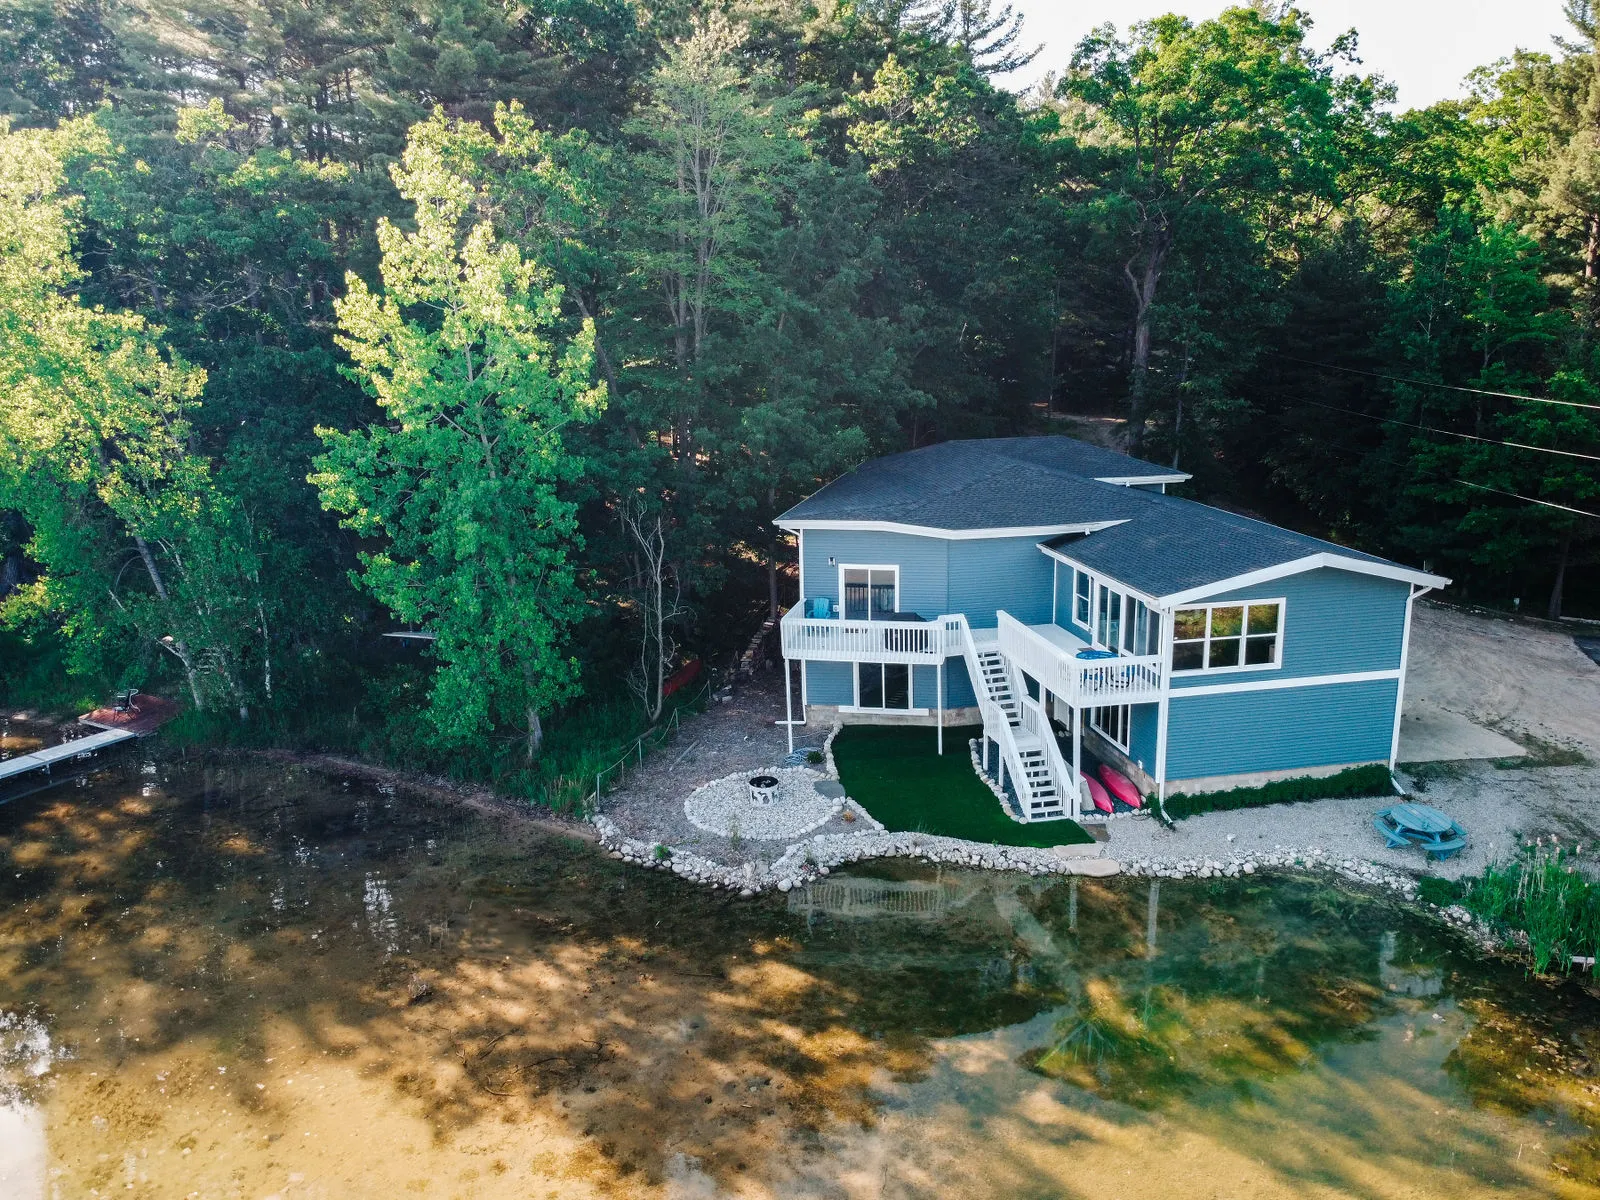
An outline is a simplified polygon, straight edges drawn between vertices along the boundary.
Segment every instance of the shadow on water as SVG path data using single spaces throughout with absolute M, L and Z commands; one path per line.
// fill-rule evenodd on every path
M 229 763 L 127 763 L 91 781 L 0 807 L 0 1008 L 39 1023 L 59 1052 L 47 1072 L 12 1072 L 11 1085 L 44 1116 L 61 1194 L 233 1195 L 715 1195 L 1165 1195 L 1170 1182 L 1236 1171 L 1256 1195 L 1596 1194 L 1589 1050 L 1600 1010 L 1578 987 L 1527 980 L 1382 903 L 1303 881 L 1166 884 L 1034 880 L 887 862 L 836 875 L 788 898 L 742 902 L 612 862 L 589 844 L 304 769 Z

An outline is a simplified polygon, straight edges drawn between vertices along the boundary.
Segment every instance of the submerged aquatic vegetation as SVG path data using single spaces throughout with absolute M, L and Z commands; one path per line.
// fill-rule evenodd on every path
M 1580 867 L 1581 847 L 1566 848 L 1553 836 L 1547 846 L 1543 839 L 1522 847 L 1515 858 L 1491 863 L 1480 877 L 1463 881 L 1465 907 L 1494 927 L 1512 947 L 1526 949 L 1536 973 L 1544 973 L 1554 964 L 1568 972 L 1576 959 L 1593 959 L 1600 950 L 1600 886 Z

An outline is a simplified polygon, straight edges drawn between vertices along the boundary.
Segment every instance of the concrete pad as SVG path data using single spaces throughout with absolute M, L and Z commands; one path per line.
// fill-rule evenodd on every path
M 1070 859 L 1070 873 L 1090 877 L 1108 877 L 1120 873 L 1120 864 L 1110 859 L 1102 858 Z
M 1447 709 L 1424 697 L 1408 697 L 1404 707 L 1401 725 L 1398 761 L 1404 763 L 1519 757 L 1528 752 L 1511 739 L 1474 723 L 1465 716 Z

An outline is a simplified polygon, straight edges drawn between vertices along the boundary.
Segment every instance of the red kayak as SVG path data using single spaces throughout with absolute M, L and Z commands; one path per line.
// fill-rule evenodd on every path
M 1142 808 L 1142 799 L 1138 790 L 1128 777 L 1106 764 L 1101 764 L 1097 770 L 1106 790 L 1135 810 Z
M 1105 788 L 1101 784 L 1086 773 L 1079 772 L 1089 791 L 1091 799 L 1095 807 L 1108 814 L 1114 812 L 1114 807 L 1110 797 Z

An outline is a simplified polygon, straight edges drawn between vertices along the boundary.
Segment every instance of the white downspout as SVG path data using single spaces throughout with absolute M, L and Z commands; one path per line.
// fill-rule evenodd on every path
M 1401 726 L 1406 673 L 1408 665 L 1409 644 L 1414 602 L 1420 596 L 1433 589 L 1414 584 L 1408 594 L 1400 660 L 1390 753 L 1388 765 L 1391 775 L 1396 767 Z
M 1156 763 L 1157 799 L 1163 806 L 1166 797 L 1168 734 L 1172 673 L 1173 641 L 1175 622 L 1168 611 L 1163 610 L 1155 614 L 1162 623 L 1163 671 L 1162 686 L 1159 700 Z
M 792 688 L 792 673 L 790 668 L 791 660 L 785 655 L 784 660 L 785 694 L 786 708 L 786 726 L 788 742 L 788 753 L 792 755 L 794 751 L 794 730 Z

